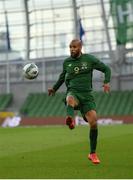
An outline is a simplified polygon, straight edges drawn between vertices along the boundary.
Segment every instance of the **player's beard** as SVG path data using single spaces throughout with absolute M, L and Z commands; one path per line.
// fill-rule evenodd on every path
M 80 56 L 81 55 L 81 51 L 80 53 L 78 52 L 71 52 L 71 56 L 72 58 L 76 58 Z
M 72 53 L 71 51 L 71 56 L 72 58 L 76 58 L 80 57 L 82 53 L 81 52 L 79 53 L 80 52 L 76 53 Z

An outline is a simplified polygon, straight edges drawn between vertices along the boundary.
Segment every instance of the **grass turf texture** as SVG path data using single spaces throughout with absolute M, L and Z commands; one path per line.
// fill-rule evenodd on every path
M 83 126 L 77 127 L 73 130 L 69 130 L 66 126 L 58 127 L 51 126 L 47 127 L 11 128 L 12 129 L 6 128 L 4 129 L 0 128 L 0 178 L 22 178 L 29 179 L 27 178 L 37 179 L 42 178 L 57 179 L 64 178 L 83 179 L 96 178 L 100 179 L 109 178 L 119 179 L 126 178 L 124 179 L 133 178 L 133 169 L 132 171 L 133 163 L 133 125 L 119 125 L 113 126 L 103 126 L 99 127 L 98 152 L 101 160 L 101 164 L 97 165 L 93 165 L 87 158 L 88 150 L 88 126 Z

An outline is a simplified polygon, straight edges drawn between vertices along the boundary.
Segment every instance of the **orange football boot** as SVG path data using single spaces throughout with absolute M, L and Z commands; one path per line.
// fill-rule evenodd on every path
M 88 159 L 92 161 L 92 163 L 97 164 L 101 163 L 100 162 L 100 161 L 96 153 L 92 153 L 88 155 Z
M 67 116 L 66 119 L 66 125 L 68 125 L 70 129 L 74 129 L 75 127 L 75 122 L 71 116 Z

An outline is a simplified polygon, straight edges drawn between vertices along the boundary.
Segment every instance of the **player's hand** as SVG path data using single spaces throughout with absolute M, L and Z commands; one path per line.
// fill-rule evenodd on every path
M 55 94 L 55 90 L 52 88 L 48 88 L 48 95 L 50 96 L 54 96 Z
M 103 89 L 105 93 L 109 93 L 110 91 L 110 85 L 111 84 L 107 83 L 103 85 Z

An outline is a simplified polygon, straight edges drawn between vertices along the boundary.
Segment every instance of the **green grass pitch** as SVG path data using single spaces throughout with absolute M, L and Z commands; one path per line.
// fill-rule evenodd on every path
M 102 163 L 98 165 L 94 165 L 86 158 L 89 150 L 88 141 L 88 134 L 89 130 L 87 126 L 81 126 L 77 127 L 73 130 L 69 130 L 66 126 L 29 127 L 25 128 L 21 127 L 15 128 L 0 128 L 0 179 L 8 178 L 39 179 L 43 178 L 52 179 L 90 179 L 105 179 L 103 178 L 111 179 L 124 179 L 133 178 L 133 125 L 111 125 L 107 126 L 99 126 L 99 134 L 97 150 Z

